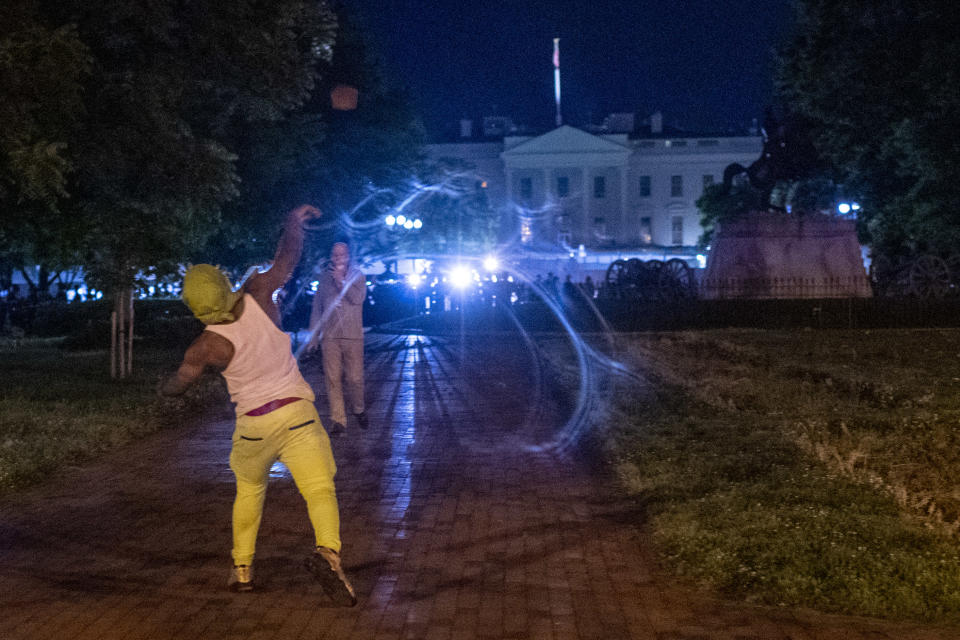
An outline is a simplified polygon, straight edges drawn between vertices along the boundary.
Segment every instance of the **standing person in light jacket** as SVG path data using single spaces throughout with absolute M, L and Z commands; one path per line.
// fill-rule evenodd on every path
M 366 279 L 361 271 L 350 264 L 350 252 L 347 243 L 337 242 L 332 246 L 329 263 L 320 278 L 310 317 L 311 339 L 307 349 L 315 348 L 318 340 L 321 348 L 323 368 L 332 424 L 329 434 L 338 435 L 344 432 L 347 422 L 344 398 L 344 385 L 351 410 L 361 430 L 368 427 L 364 398 L 363 353 L 364 349 L 362 317 L 362 309 L 366 294 Z

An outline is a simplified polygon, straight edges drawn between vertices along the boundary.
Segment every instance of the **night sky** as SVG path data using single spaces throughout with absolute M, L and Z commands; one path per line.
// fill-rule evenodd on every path
M 436 0 L 351 0 L 360 7 L 361 20 L 390 76 L 408 91 L 430 132 L 453 127 L 462 116 L 509 115 L 516 121 L 541 129 L 551 127 L 554 117 L 552 59 L 553 37 L 560 36 L 564 120 L 570 124 L 600 123 L 605 115 L 618 111 L 635 111 L 643 117 L 657 110 L 663 111 L 665 123 L 696 131 L 720 131 L 746 128 L 753 117 L 760 118 L 770 96 L 774 48 L 788 31 L 793 17 L 789 0 L 684 0 L 680 2 L 631 0 L 530 0 L 526 1 Z

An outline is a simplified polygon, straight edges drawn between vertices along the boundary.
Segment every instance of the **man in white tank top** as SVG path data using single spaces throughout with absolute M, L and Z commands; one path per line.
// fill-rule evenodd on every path
M 338 507 L 333 483 L 336 468 L 328 438 L 317 414 L 312 389 L 302 376 L 292 354 L 290 337 L 280 329 L 280 314 L 273 295 L 289 279 L 301 257 L 304 235 L 303 223 L 322 215 L 318 209 L 304 204 L 290 212 L 271 268 L 251 275 L 240 289 L 234 292 L 227 277 L 212 265 L 195 265 L 185 273 L 182 299 L 207 328 L 188 348 L 178 371 L 160 385 L 159 392 L 166 397 L 181 394 L 209 368 L 222 373 L 235 406 L 237 418 L 229 464 L 236 477 L 237 492 L 233 510 L 233 565 L 227 586 L 240 593 L 254 589 L 252 565 L 270 468 L 277 459 L 286 465 L 305 500 L 315 535 L 315 549 L 305 561 L 306 568 L 317 578 L 326 593 L 337 603 L 350 606 L 356 603 L 355 594 L 341 567 Z

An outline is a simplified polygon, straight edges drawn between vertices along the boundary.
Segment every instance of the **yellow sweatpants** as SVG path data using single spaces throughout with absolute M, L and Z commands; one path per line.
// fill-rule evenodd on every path
M 341 545 L 339 534 L 339 516 L 334 483 L 336 467 L 329 441 L 312 401 L 299 400 L 261 416 L 238 416 L 233 436 L 230 466 L 236 477 L 237 492 L 233 509 L 233 560 L 236 565 L 250 565 L 253 561 L 270 468 L 279 459 L 289 470 L 306 503 L 309 517 L 315 533 L 315 543 L 339 552 Z

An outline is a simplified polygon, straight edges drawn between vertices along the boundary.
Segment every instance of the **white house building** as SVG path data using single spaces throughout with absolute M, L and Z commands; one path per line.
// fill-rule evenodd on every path
M 476 169 L 479 187 L 487 190 L 488 201 L 504 213 L 504 221 L 522 245 L 541 248 L 552 246 L 559 251 L 582 247 L 596 252 L 662 248 L 693 250 L 702 231 L 695 202 L 708 184 L 722 181 L 723 170 L 733 162 L 747 166 L 759 157 L 762 147 L 761 136 L 714 136 L 672 135 L 663 131 L 659 114 L 653 115 L 649 134 L 637 136 L 625 133 L 592 133 L 566 125 L 538 136 L 508 136 L 495 140 L 475 140 L 469 137 L 470 126 L 462 127 L 463 138 L 455 142 L 427 145 L 427 155 L 434 159 L 449 158 L 464 161 Z

